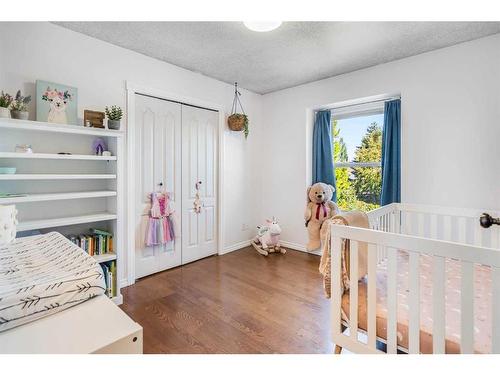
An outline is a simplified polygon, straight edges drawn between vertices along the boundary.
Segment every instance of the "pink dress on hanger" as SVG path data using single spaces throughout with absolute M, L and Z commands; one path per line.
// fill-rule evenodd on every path
M 151 207 L 146 236 L 146 246 L 162 245 L 172 241 L 176 238 L 175 237 L 173 222 L 171 217 L 174 212 L 170 207 L 170 203 L 168 193 L 161 193 L 153 192 L 151 195 Z

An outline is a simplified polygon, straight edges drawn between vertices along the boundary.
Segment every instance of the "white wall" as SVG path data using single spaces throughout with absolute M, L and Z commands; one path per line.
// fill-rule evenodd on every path
M 225 248 L 229 249 L 251 238 L 255 225 L 264 217 L 274 215 L 279 218 L 283 228 L 283 239 L 300 247 L 305 243 L 306 235 L 302 219 L 308 170 L 307 155 L 308 135 L 306 128 L 308 110 L 321 105 L 381 94 L 402 93 L 403 144 L 402 167 L 402 199 L 407 202 L 500 209 L 499 140 L 500 136 L 500 34 L 475 41 L 262 96 L 243 91 L 243 102 L 251 120 L 251 135 L 246 142 L 240 134 L 226 130 L 224 137 L 225 160 L 224 171 L 226 184 L 223 198 L 225 209 Z M 221 104 L 229 111 L 232 100 L 232 87 L 221 82 L 47 23 L 0 23 L 0 88 L 13 92 L 20 88 L 33 95 L 35 79 L 65 83 L 79 88 L 79 116 L 87 108 L 101 109 L 110 103 L 125 106 L 125 80 L 179 94 Z M 249 226 L 248 232 L 240 230 L 243 223 Z
M 402 201 L 407 202 L 453 206 L 500 209 L 500 34 L 474 41 L 335 77 L 265 95 L 263 111 L 265 122 L 267 144 L 264 148 L 269 163 L 265 169 L 263 189 L 263 215 L 275 215 L 280 218 L 285 239 L 300 246 L 305 243 L 306 235 L 302 217 L 305 203 L 305 184 L 309 166 L 307 155 L 308 134 L 306 128 L 308 109 L 326 104 L 383 94 L 402 93 Z
M 104 110 L 104 106 L 114 104 L 126 108 L 125 82 L 129 80 L 134 83 L 221 105 L 230 113 L 234 90 L 232 86 L 196 73 L 145 56 L 48 23 L 0 23 L 0 88 L 14 94 L 20 87 L 26 94 L 35 95 L 35 81 L 39 79 L 67 84 L 78 88 L 78 114 L 82 118 L 84 109 Z M 262 123 L 261 96 L 241 89 L 243 105 L 250 119 L 251 132 L 247 141 L 241 133 L 233 133 L 226 128 L 224 135 L 224 159 L 225 189 L 223 194 L 225 235 L 224 249 L 229 249 L 242 242 L 250 239 L 254 233 L 254 229 L 260 220 L 260 175 L 251 173 L 258 169 L 260 151 L 258 147 Z M 31 119 L 35 119 L 35 107 L 33 102 L 30 106 Z M 248 230 L 242 232 L 242 224 L 247 224 Z

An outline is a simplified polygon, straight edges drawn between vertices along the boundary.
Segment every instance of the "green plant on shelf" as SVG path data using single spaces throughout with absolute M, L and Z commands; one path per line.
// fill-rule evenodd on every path
M 28 111 L 27 110 L 27 106 L 31 101 L 31 96 L 24 96 L 21 94 L 21 90 L 18 90 L 14 99 L 12 102 L 11 106 L 11 110 L 22 112 Z
M 5 94 L 3 90 L 0 95 L 0 107 L 5 108 L 9 108 L 13 100 L 12 96 L 10 94 L 6 93 Z
M 105 111 L 106 117 L 110 120 L 114 121 L 118 121 L 122 119 L 123 115 L 123 113 L 122 109 L 118 106 L 117 106 L 114 105 L 109 108 L 110 107 L 105 107 Z

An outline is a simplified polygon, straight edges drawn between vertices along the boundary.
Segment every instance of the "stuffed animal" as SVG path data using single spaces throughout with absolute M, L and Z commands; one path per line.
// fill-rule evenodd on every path
M 279 241 L 281 232 L 281 229 L 275 217 L 271 220 L 267 218 L 266 223 L 267 224 L 257 227 L 258 231 L 257 235 L 252 243 L 253 247 L 262 255 L 266 256 L 270 253 L 279 252 L 283 254 L 286 253 L 286 250 L 282 248 Z
M 318 249 L 321 245 L 320 229 L 324 221 L 336 215 L 339 211 L 337 205 L 331 200 L 335 190 L 333 186 L 323 183 L 316 183 L 307 189 L 307 204 L 305 212 L 305 224 L 308 230 L 309 240 L 307 247 L 307 251 Z

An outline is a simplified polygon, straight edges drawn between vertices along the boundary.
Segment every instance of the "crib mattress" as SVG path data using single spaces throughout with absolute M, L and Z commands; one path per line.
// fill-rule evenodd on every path
M 474 349 L 476 353 L 491 353 L 492 301 L 492 286 L 491 271 L 489 267 L 475 264 L 474 275 Z M 446 259 L 445 314 L 445 347 L 446 353 L 460 353 L 460 305 L 461 267 L 460 262 L 450 259 Z M 431 256 L 423 255 L 420 258 L 420 349 L 421 353 L 432 353 L 432 311 L 433 307 L 432 286 L 433 261 Z M 398 251 L 398 260 L 397 289 L 398 293 L 397 330 L 397 337 L 398 345 L 403 348 L 408 348 L 409 294 L 408 280 L 409 268 L 409 257 L 406 252 Z M 387 339 L 387 262 L 382 262 L 377 267 L 377 287 L 376 330 L 378 338 Z M 358 324 L 361 329 L 367 330 L 367 279 L 362 279 L 358 285 Z M 342 309 L 349 318 L 349 295 L 347 291 L 342 298 Z
M 0 332 L 55 313 L 86 301 L 105 292 L 105 281 L 101 267 L 94 259 L 59 233 L 53 232 L 47 234 L 21 238 L 7 245 L 0 245 Z

